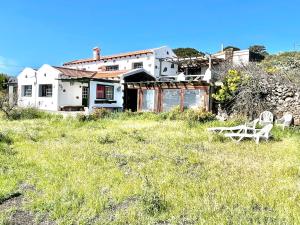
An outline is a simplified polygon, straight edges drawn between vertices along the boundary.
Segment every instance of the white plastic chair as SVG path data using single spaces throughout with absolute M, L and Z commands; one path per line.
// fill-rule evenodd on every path
M 263 126 L 269 124 L 273 124 L 273 120 L 274 118 L 273 114 L 269 111 L 265 111 L 261 113 L 259 119 L 259 124 Z
M 277 120 L 276 121 L 276 125 L 281 126 L 284 131 L 285 127 L 289 127 L 292 123 L 293 115 L 290 113 L 285 113 L 282 118 L 281 118 Z
M 243 133 L 229 133 L 225 134 L 225 137 L 229 137 L 230 138 L 234 141 L 239 142 L 245 138 L 249 138 L 255 140 L 256 144 L 259 144 L 260 139 L 264 139 L 267 140 L 271 137 L 270 132 L 273 126 L 273 124 L 269 124 L 260 129 L 256 129 L 254 133 L 253 134 Z

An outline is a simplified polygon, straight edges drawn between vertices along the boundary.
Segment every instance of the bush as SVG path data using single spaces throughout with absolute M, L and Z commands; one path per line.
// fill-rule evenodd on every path
M 78 120 L 83 122 L 84 121 L 95 121 L 99 119 L 102 119 L 112 117 L 113 113 L 110 111 L 104 108 L 97 108 L 99 109 L 95 109 L 91 114 L 87 115 L 83 114 L 84 113 L 78 114 L 77 113 L 77 118 Z
M 180 106 L 177 106 L 173 108 L 167 113 L 167 118 L 171 120 L 177 120 L 182 119 L 183 112 L 181 112 Z
M 209 112 L 202 108 L 198 108 L 200 109 L 189 109 L 184 112 L 185 121 L 186 120 L 188 121 L 203 122 L 201 123 L 210 121 L 215 120 L 215 115 L 213 113 Z
M 48 118 L 52 116 L 52 115 L 46 112 L 41 111 L 35 108 L 29 107 L 27 108 L 17 108 L 12 110 L 8 116 L 8 119 L 16 120 L 23 119 L 31 119 Z
M 143 193 L 141 197 L 142 203 L 143 203 L 143 207 L 146 213 L 153 216 L 153 215 L 158 214 L 167 210 L 168 206 L 168 205 L 163 195 L 161 195 L 157 189 L 156 189 L 148 180 L 146 184 L 143 188 Z
M 110 117 L 112 113 L 112 112 L 104 108 L 97 108 L 99 109 L 95 109 L 90 116 L 93 120 L 101 119 Z

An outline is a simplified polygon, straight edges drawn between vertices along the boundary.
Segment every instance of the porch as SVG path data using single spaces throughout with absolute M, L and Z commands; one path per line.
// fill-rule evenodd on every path
M 182 111 L 189 108 L 205 108 L 208 112 L 211 108 L 210 105 L 210 101 L 209 97 L 210 87 L 208 83 L 201 81 L 150 81 L 146 82 L 128 82 L 126 83 L 128 91 L 127 92 L 132 94 L 127 96 L 131 97 L 136 95 L 136 102 L 137 111 L 165 112 L 170 111 L 173 107 L 179 106 Z M 127 101 L 133 100 L 129 98 Z M 135 104 L 132 101 L 131 104 Z

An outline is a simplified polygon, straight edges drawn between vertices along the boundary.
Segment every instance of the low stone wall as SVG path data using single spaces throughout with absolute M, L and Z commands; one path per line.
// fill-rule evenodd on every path
M 284 84 L 283 84 L 279 82 L 272 82 L 272 84 L 270 84 L 270 94 L 267 96 L 266 101 L 267 99 L 269 105 L 272 106 L 273 110 L 272 110 L 276 117 L 279 118 L 285 113 L 288 112 L 292 114 L 294 119 L 294 124 L 296 125 L 300 125 L 300 92 L 299 88 L 294 85 Z

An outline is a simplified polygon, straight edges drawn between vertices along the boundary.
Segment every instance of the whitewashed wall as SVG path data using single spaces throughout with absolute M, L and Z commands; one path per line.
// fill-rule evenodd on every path
M 250 59 L 250 51 L 248 50 L 242 50 L 240 51 L 235 51 L 233 55 L 233 65 L 244 65 L 249 63 Z
M 95 108 L 122 108 L 123 106 L 123 94 L 122 85 L 118 83 L 101 82 L 97 81 L 91 81 L 90 84 L 90 91 L 89 106 L 89 110 L 91 111 Z M 97 100 L 96 95 L 96 90 L 97 84 L 105 85 L 110 86 L 114 86 L 114 101 L 116 101 L 116 103 L 111 103 L 99 104 L 95 103 L 95 100 Z
M 177 57 L 176 55 L 171 48 L 165 46 L 160 48 L 154 49 L 155 59 L 155 68 L 154 75 L 155 77 L 159 77 L 160 73 L 160 69 L 161 71 L 161 75 L 168 76 L 172 76 L 177 75 L 178 71 L 178 65 L 176 64 L 174 64 L 174 68 L 171 68 L 172 63 L 163 61 L 161 64 L 161 68 L 160 67 L 160 63 L 159 59 L 162 58 L 172 58 Z M 164 73 L 164 68 L 167 68 L 167 71 L 165 72 Z
M 37 83 L 36 87 L 37 99 L 37 108 L 45 110 L 56 111 L 58 110 L 58 80 L 60 73 L 59 71 L 49 65 L 45 64 L 37 71 Z M 41 84 L 52 84 L 52 96 L 50 97 L 40 97 L 38 91 L 39 93 L 39 85 L 43 85 Z
M 99 71 L 102 66 L 108 66 L 119 65 L 119 70 L 129 70 L 133 69 L 133 63 L 142 62 L 143 62 L 143 68 L 150 73 L 153 74 L 154 68 L 154 58 L 153 54 L 143 54 L 139 56 L 129 56 L 125 58 L 119 58 L 111 60 L 106 60 L 104 61 L 102 60 L 95 62 L 84 63 L 71 65 L 67 65 L 66 67 L 77 69 L 85 69 L 89 71 Z
M 66 67 L 77 69 L 85 69 L 89 71 L 98 71 L 102 66 L 106 66 L 119 65 L 119 70 L 129 70 L 133 69 L 133 63 L 143 62 L 143 67 L 147 72 L 156 77 L 158 77 L 160 73 L 160 65 L 159 58 L 163 58 L 176 57 L 175 53 L 173 52 L 171 48 L 167 47 L 163 47 L 159 48 L 153 49 L 153 53 L 144 54 L 136 56 L 131 56 L 120 58 L 109 60 L 106 61 L 102 60 L 95 62 L 83 63 L 70 65 L 66 65 Z M 175 63 L 174 68 L 170 68 L 172 63 L 168 62 L 163 62 L 162 65 L 162 75 L 167 75 L 171 76 L 176 75 L 178 70 L 178 67 Z M 163 72 L 164 67 L 168 68 L 166 72 Z
M 82 104 L 82 91 L 84 86 L 88 86 L 88 84 L 87 83 L 75 82 L 67 82 L 59 81 L 58 95 L 58 102 L 59 108 L 65 106 L 81 106 Z
M 36 105 L 36 97 L 35 99 L 36 93 L 36 73 L 37 71 L 31 68 L 26 68 L 18 75 L 17 80 L 18 78 L 18 103 L 17 101 L 18 106 L 23 107 L 35 107 Z M 32 93 L 31 97 L 27 97 L 21 95 L 23 95 L 22 90 L 22 86 L 25 85 L 32 85 Z

